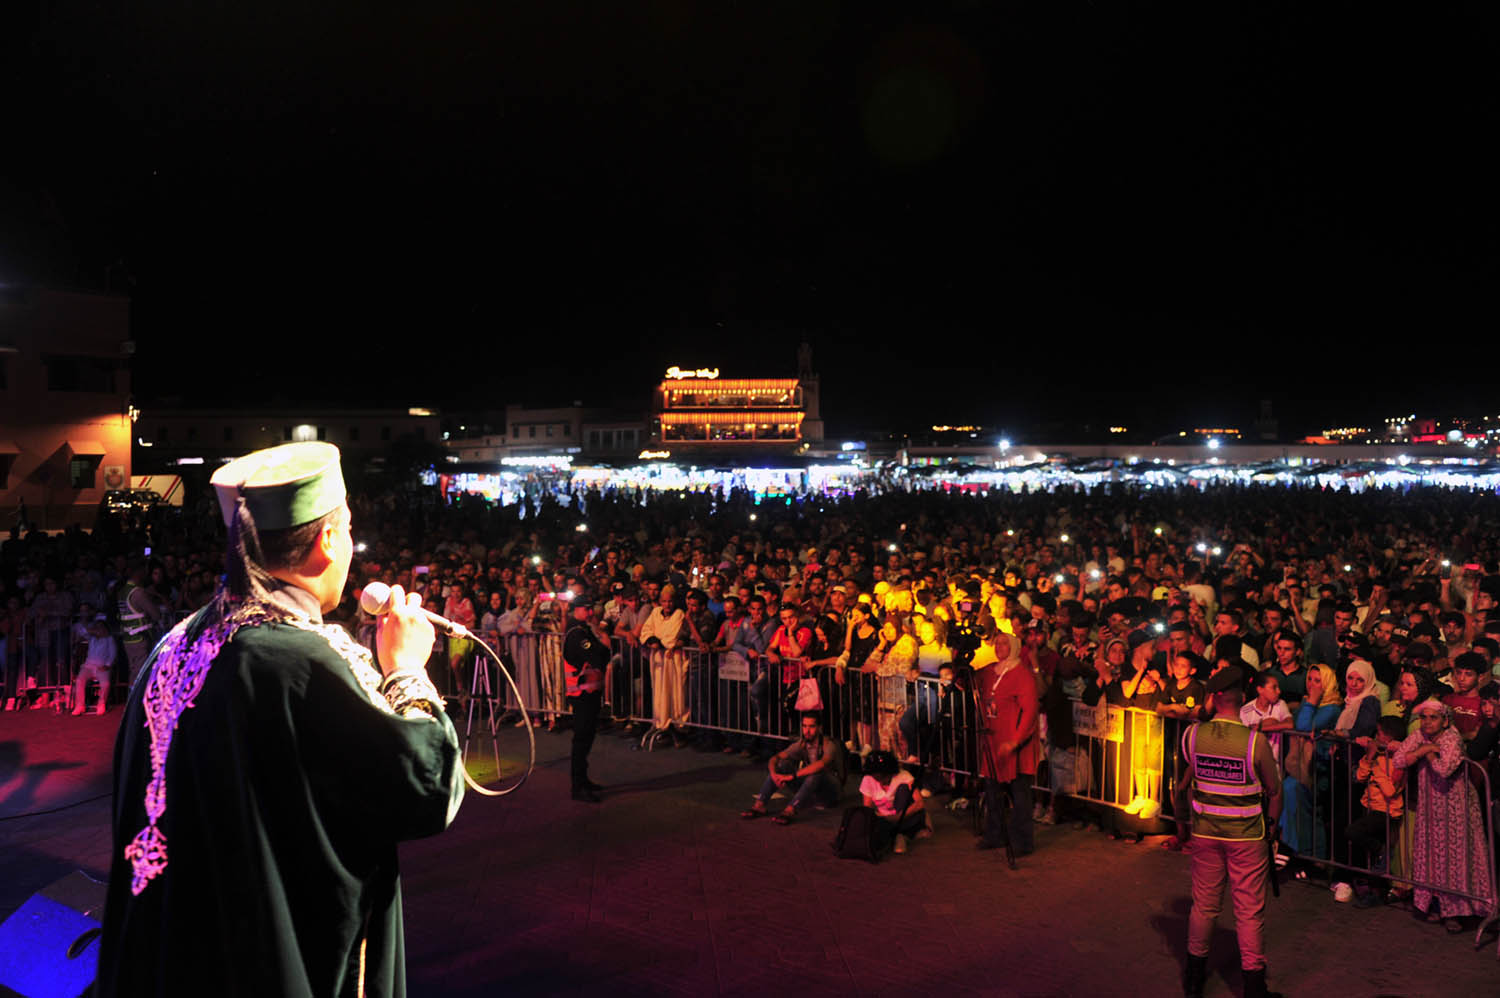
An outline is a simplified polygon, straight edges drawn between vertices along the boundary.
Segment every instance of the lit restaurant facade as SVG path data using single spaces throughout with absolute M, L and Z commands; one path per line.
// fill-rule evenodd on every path
M 823 441 L 823 422 L 819 412 L 817 376 L 810 371 L 810 358 L 803 356 L 798 377 L 772 378 L 723 377 L 717 368 L 684 370 L 672 366 L 653 393 L 649 429 L 651 449 L 679 456 L 696 456 L 706 459 L 732 459 L 737 455 L 797 454 Z

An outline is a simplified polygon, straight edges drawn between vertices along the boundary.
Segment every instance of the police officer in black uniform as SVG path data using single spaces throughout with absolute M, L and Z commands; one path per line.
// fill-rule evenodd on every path
M 594 608 L 592 598 L 582 592 L 573 599 L 569 627 L 564 640 L 563 654 L 567 698 L 573 717 L 571 772 L 572 800 L 599 803 L 602 787 L 588 779 L 588 756 L 595 738 L 602 702 L 604 672 L 610 658 L 608 638 L 593 619 Z

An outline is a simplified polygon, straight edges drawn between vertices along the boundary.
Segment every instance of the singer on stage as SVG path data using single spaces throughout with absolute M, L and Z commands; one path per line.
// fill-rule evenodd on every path
M 321 617 L 340 602 L 352 554 L 350 514 L 335 446 L 301 442 L 252 453 L 218 469 L 212 479 L 228 531 L 225 585 L 211 602 L 160 641 L 132 689 L 116 745 L 112 865 L 100 952 L 98 992 L 101 996 L 400 996 L 405 994 L 404 949 L 396 844 L 446 829 L 458 809 L 463 789 L 458 738 L 424 669 L 435 635 L 416 598 L 393 589 L 392 608 L 378 619 L 375 657 Z

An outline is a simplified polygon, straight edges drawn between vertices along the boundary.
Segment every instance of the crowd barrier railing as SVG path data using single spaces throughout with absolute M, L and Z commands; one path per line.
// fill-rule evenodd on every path
M 1402 795 L 1402 816 L 1366 809 L 1362 802 L 1366 781 L 1360 780 L 1360 761 L 1375 750 L 1329 732 L 1282 731 L 1277 748 L 1284 792 L 1281 828 L 1283 845 L 1299 862 L 1337 871 L 1402 890 L 1459 899 L 1467 904 L 1444 905 L 1444 911 L 1482 915 L 1479 937 L 1500 917 L 1500 891 L 1497 887 L 1496 806 L 1486 766 L 1464 757 L 1450 776 L 1444 778 L 1428 757 L 1408 766 L 1399 785 Z
M 14 690 L 7 689 L 7 696 L 16 696 L 23 692 L 50 696 L 56 709 L 64 708 L 72 685 L 74 636 L 73 631 L 74 620 L 71 616 L 45 615 L 25 619 L 16 649 L 8 649 L 7 670 L 14 678 L 18 688 Z M 15 654 L 20 656 L 18 661 L 10 659 Z
M 845 670 L 842 684 L 835 664 L 684 646 L 667 648 L 616 638 L 605 677 L 604 700 L 612 719 L 641 727 L 641 747 L 650 749 L 662 738 L 677 734 L 716 736 L 727 745 L 753 750 L 798 737 L 801 713 L 810 710 L 822 717 L 825 732 L 853 753 L 884 747 L 905 762 L 957 777 L 977 775 L 979 751 L 973 700 L 966 687 L 945 688 L 936 677 L 888 677 L 861 670 Z M 509 669 L 536 721 L 547 721 L 568 713 L 562 655 L 563 634 L 538 632 L 483 635 Z M 450 694 L 467 700 L 468 733 L 479 724 L 494 732 L 505 718 L 519 718 L 521 704 L 481 655 L 464 664 L 449 660 Z
M 1072 798 L 1100 807 L 1128 813 L 1147 822 L 1172 820 L 1176 758 L 1184 721 L 1139 708 L 1108 705 L 1102 700 L 1094 706 L 1070 699 L 1071 733 L 1043 731 L 1044 778 L 1039 779 L 1035 791 L 1055 799 Z

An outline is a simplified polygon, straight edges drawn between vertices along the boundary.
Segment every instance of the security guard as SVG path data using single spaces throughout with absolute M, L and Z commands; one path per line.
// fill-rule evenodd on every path
M 1267 990 L 1263 930 L 1270 857 L 1267 840 L 1275 832 L 1282 805 L 1281 784 L 1273 754 L 1265 737 L 1242 724 L 1238 716 L 1245 697 L 1241 669 L 1229 666 L 1212 675 L 1206 684 L 1212 719 L 1193 725 L 1184 733 L 1177 782 L 1177 813 L 1185 816 L 1190 805 L 1193 818 L 1191 861 L 1193 902 L 1189 922 L 1188 958 L 1184 979 L 1185 996 L 1202 998 L 1209 945 L 1227 879 L 1233 905 L 1247 998 L 1280 998 Z
M 588 756 L 595 738 L 602 701 L 603 675 L 610 658 L 610 648 L 607 637 L 593 620 L 593 602 L 586 594 L 579 594 L 573 599 L 570 624 L 564 640 L 563 655 L 567 699 L 573 718 L 572 755 L 571 767 L 572 799 L 596 804 L 600 799 L 599 792 L 604 788 L 588 779 Z
M 147 568 L 145 561 L 135 560 L 130 563 L 126 580 L 117 592 L 117 609 L 123 644 L 128 662 L 127 683 L 133 685 L 154 644 L 153 630 L 161 615 L 161 610 L 144 587 Z

